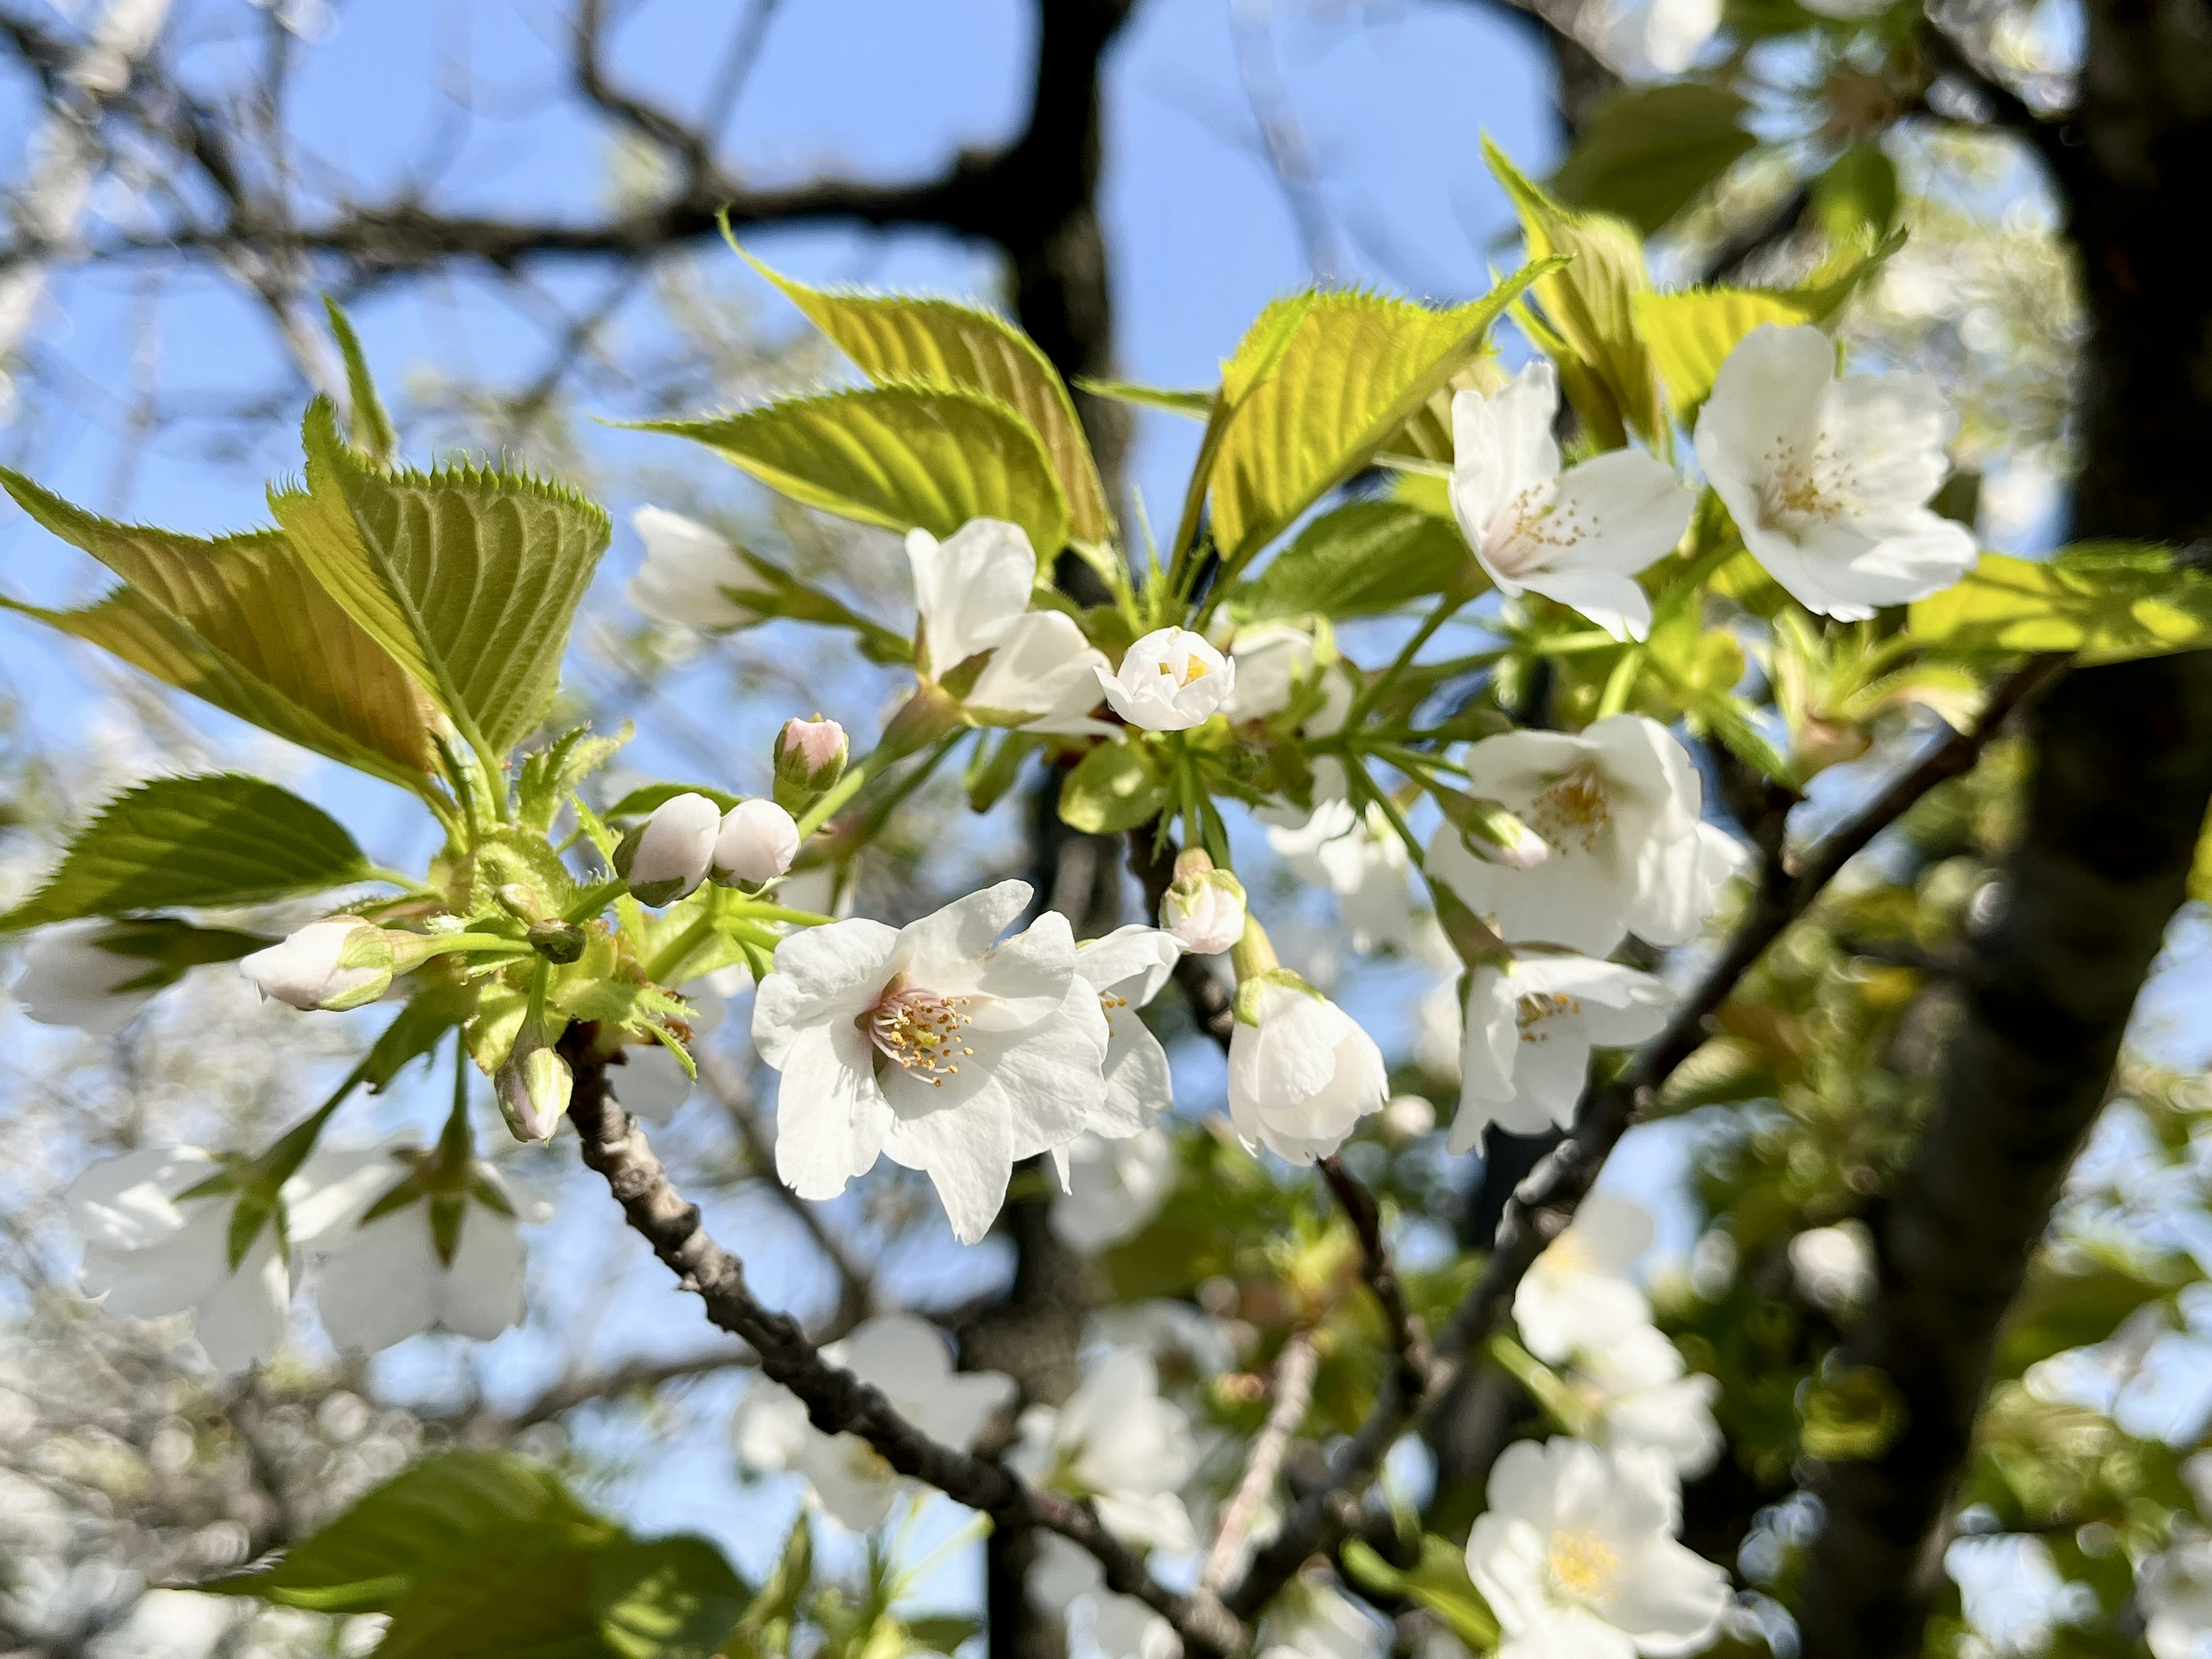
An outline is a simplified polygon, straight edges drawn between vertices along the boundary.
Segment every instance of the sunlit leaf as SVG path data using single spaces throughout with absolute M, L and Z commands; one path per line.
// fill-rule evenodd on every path
M 1755 147 L 1756 140 L 1742 126 L 1749 102 L 1731 89 L 1692 80 L 1624 88 L 1601 104 L 1550 184 L 1559 197 L 1570 204 L 1625 219 L 1647 235 L 1657 231 Z
M 2212 646 L 2212 575 L 2176 563 L 2166 550 L 2141 544 L 2099 542 L 2067 548 L 2046 561 L 2030 561 L 1986 551 L 1961 582 L 1911 607 L 1909 632 L 1925 644 L 1951 652 L 2007 655 L 2033 652 L 2073 653 L 2084 665 L 2122 661 Z
M 1443 591 L 1446 585 L 1475 565 L 1454 522 L 1397 501 L 1354 501 L 1315 519 L 1251 580 L 1237 587 L 1227 602 L 1232 614 L 1249 621 L 1317 615 L 1340 617 L 1385 611 Z

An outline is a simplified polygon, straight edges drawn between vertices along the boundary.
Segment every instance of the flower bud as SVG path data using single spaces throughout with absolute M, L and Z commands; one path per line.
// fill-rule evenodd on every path
M 1483 860 L 1519 870 L 1530 870 L 1544 863 L 1550 855 L 1549 845 L 1516 815 L 1495 800 L 1472 796 L 1458 791 L 1439 790 L 1436 795 L 1445 817 L 1458 830 L 1468 848 Z
M 1198 634 L 1170 626 L 1143 635 L 1128 647 L 1116 672 L 1109 675 L 1103 666 L 1094 671 L 1109 705 L 1129 725 L 1150 731 L 1182 731 L 1204 724 L 1231 696 L 1235 684 L 1235 665 Z
M 659 906 L 689 895 L 707 878 L 722 816 L 714 802 L 702 795 L 686 792 L 658 805 L 645 823 L 625 836 L 614 857 L 615 871 L 629 883 L 632 894 L 643 904 Z
M 732 883 L 756 887 L 787 872 L 799 850 L 800 839 L 795 822 L 783 807 L 768 799 L 753 799 L 741 801 L 723 817 L 713 849 L 713 866 L 717 877 Z
M 580 959 L 586 947 L 586 937 L 581 927 L 555 917 L 532 923 L 527 933 L 528 941 L 538 954 L 555 964 L 568 965 Z
M 393 945 L 382 929 L 360 917 L 339 916 L 308 924 L 281 942 L 240 959 L 240 971 L 256 982 L 264 998 L 273 998 L 301 1009 L 345 1010 L 362 1006 L 380 998 L 391 985 L 396 970 Z
M 797 811 L 836 784 L 846 769 L 848 755 L 848 735 L 837 721 L 820 719 L 807 720 L 794 718 L 787 721 L 778 737 L 775 756 L 775 793 L 776 803 L 788 811 Z
M 1248 912 L 1245 891 L 1233 873 L 1210 866 L 1182 872 L 1182 860 L 1178 860 L 1179 874 L 1162 899 L 1159 925 L 1192 954 L 1211 956 L 1231 949 L 1243 933 Z
M 526 1030 L 495 1075 L 495 1090 L 505 1121 L 519 1140 L 549 1140 L 569 1107 L 574 1076 L 568 1063 L 534 1028 Z

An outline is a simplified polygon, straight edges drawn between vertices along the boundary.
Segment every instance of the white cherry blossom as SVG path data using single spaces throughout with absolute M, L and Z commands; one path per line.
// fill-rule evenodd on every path
M 1139 1014 L 1165 986 L 1182 949 L 1171 933 L 1140 924 L 1127 924 L 1103 938 L 1079 944 L 1075 952 L 1075 972 L 1097 994 L 1108 1033 L 1103 1064 L 1104 1095 L 1087 1127 L 1109 1137 L 1131 1135 L 1152 1124 L 1172 1106 L 1172 1085 L 1166 1053 Z
M 745 599 L 766 592 L 762 580 L 726 538 L 692 520 L 654 506 L 640 507 L 631 520 L 646 551 L 639 572 L 626 584 L 625 593 L 633 608 L 649 619 L 665 625 L 700 630 L 727 629 L 747 626 L 761 619 Z
M 1306 822 L 1298 828 L 1270 827 L 1267 833 L 1270 847 L 1301 878 L 1329 890 L 1337 896 L 1340 915 L 1356 949 L 1365 952 L 1388 945 L 1407 950 L 1413 942 L 1413 919 L 1407 850 L 1383 812 L 1371 804 L 1363 813 L 1345 799 L 1320 800 Z
M 1376 1621 L 1328 1583 L 1308 1578 L 1294 1583 L 1267 1618 L 1261 1639 L 1261 1659 L 1380 1659 L 1387 1646 Z
M 1573 1223 L 1540 1256 L 1516 1290 L 1512 1314 L 1524 1346 L 1550 1364 L 1565 1364 L 1577 1353 L 1601 1349 L 1626 1331 L 1652 1324 L 1651 1307 L 1643 1291 L 1628 1277 L 1635 1263 L 1650 1246 L 1656 1232 L 1650 1214 L 1632 1200 L 1601 1189 L 1584 1199 Z
M 930 678 L 940 680 L 965 660 L 988 652 L 990 657 L 962 702 L 971 710 L 1036 732 L 1112 734 L 1114 727 L 1089 716 L 1101 699 L 1095 673 L 1107 663 L 1071 617 L 1057 611 L 1030 611 L 1036 576 L 1037 557 L 1021 527 L 1000 520 L 975 519 L 943 542 L 917 528 L 905 540 L 920 612 L 917 669 Z
M 1374 1040 L 1342 1009 L 1291 975 L 1276 969 L 1241 987 L 1228 1063 L 1230 1108 L 1236 1132 L 1249 1149 L 1264 1146 L 1289 1162 L 1307 1164 L 1334 1152 L 1350 1135 L 1359 1117 L 1382 1109 L 1388 1094 L 1387 1069 Z
M 2136 1596 L 2145 1619 L 2144 1642 L 2156 1659 L 2193 1659 L 2202 1650 L 2202 1638 L 2212 1632 L 2212 1536 L 2197 1534 L 2184 1536 L 2167 1549 L 2142 1561 L 2136 1572 Z
M 349 1008 L 380 997 L 392 980 L 392 955 L 380 927 L 359 917 L 340 916 L 309 923 L 278 943 L 240 959 L 239 970 L 258 986 L 263 996 L 302 1010 Z
M 1786 1252 L 1793 1279 L 1801 1295 L 1814 1305 L 1832 1310 L 1841 1310 L 1865 1302 L 1877 1285 L 1877 1272 L 1871 1237 L 1864 1223 L 1850 1219 L 1834 1225 L 1806 1230 L 1791 1237 Z
M 1605 1449 L 1641 1448 L 1661 1454 L 1680 1477 L 1692 1478 L 1711 1468 L 1725 1443 L 1711 1410 L 1719 1393 L 1719 1382 L 1712 1376 L 1689 1372 L 1677 1346 L 1653 1324 L 1626 1326 L 1609 1340 L 1572 1355 L 1565 1377 L 1589 1419 L 1584 1437 Z
M 615 867 L 641 902 L 658 907 L 689 895 L 705 880 L 712 866 L 724 814 L 710 798 L 687 791 L 675 795 L 655 806 L 643 823 L 623 838 L 614 856 Z
M 1247 896 L 1240 880 L 1230 871 L 1209 868 L 1178 876 L 1161 900 L 1160 923 L 1185 950 L 1194 955 L 1216 956 L 1232 948 L 1243 934 L 1248 914 Z
M 1522 730 L 1483 739 L 1465 753 L 1468 793 L 1499 802 L 1546 841 L 1551 854 L 1529 868 L 1519 868 L 1477 858 L 1447 822 L 1431 838 L 1425 866 L 1510 941 L 1551 944 L 1595 957 L 1607 956 L 1632 932 L 1654 945 L 1684 944 L 1694 936 L 1728 869 L 1722 855 L 1726 838 L 1699 829 L 1703 785 L 1687 751 L 1662 726 L 1643 715 L 1624 714 L 1597 721 L 1578 734 Z
M 159 988 L 132 990 L 125 988 L 146 975 L 156 963 L 103 947 L 104 943 L 128 934 L 130 926 L 94 918 L 62 923 L 40 930 L 25 947 L 21 971 L 9 989 L 28 1018 L 42 1024 L 74 1027 L 95 1036 L 110 1036 L 121 1030 L 155 995 Z
M 750 886 L 757 886 L 781 877 L 789 870 L 799 850 L 800 836 L 792 814 L 771 799 L 756 798 L 741 800 L 722 817 L 713 848 L 711 866 L 718 875 Z
M 944 1340 L 928 1323 L 908 1314 L 890 1314 L 867 1320 L 841 1341 L 824 1346 L 822 1357 L 880 1390 L 902 1418 L 931 1438 L 963 1450 L 972 1449 L 989 1419 L 1012 1401 L 1016 1389 L 1012 1379 L 993 1372 L 956 1373 Z M 762 1376 L 751 1382 L 735 1417 L 739 1456 L 755 1467 L 787 1470 L 805 1477 L 826 1514 L 852 1532 L 866 1532 L 883 1522 L 902 1492 L 926 1490 L 902 1478 L 866 1440 L 850 1431 L 830 1436 L 812 1426 L 804 1402 L 783 1387 Z
M 1454 1155 L 1475 1149 L 1482 1129 L 1492 1122 L 1519 1134 L 1570 1126 L 1585 1085 L 1593 1048 L 1633 1046 L 1662 1029 L 1673 996 L 1663 982 L 1650 974 L 1589 957 L 1525 955 L 1503 961 L 1481 963 L 1470 975 L 1462 1058 L 1462 1096 L 1447 1146 Z
M 1977 543 L 1966 527 L 1933 514 L 1925 504 L 1943 483 L 1955 415 L 1935 380 L 1907 371 L 1838 379 L 1834 342 L 1817 327 L 1766 325 L 1748 334 L 1723 362 L 1696 427 L 1699 461 L 1753 553 L 1775 580 L 1810 611 L 1844 620 L 1867 619 L 1879 607 L 1900 605 L 1950 586 L 1975 562 Z
M 1117 670 L 1110 673 L 1102 665 L 1094 672 L 1109 704 L 1131 726 L 1158 732 L 1182 731 L 1198 726 L 1220 710 L 1233 691 L 1237 667 L 1200 635 L 1177 627 L 1168 627 L 1144 635 L 1128 647 Z
M 1179 1407 L 1160 1396 L 1156 1367 L 1150 1353 L 1129 1347 L 1115 1352 L 1092 1370 L 1061 1407 L 1032 1406 L 1019 1419 L 1020 1440 L 1007 1459 L 1013 1468 L 1034 1485 L 1091 1500 L 1105 1528 L 1131 1547 L 1179 1553 L 1196 1549 L 1198 1539 L 1179 1492 L 1195 1468 L 1199 1455 L 1188 1419 Z
M 901 929 L 859 917 L 805 930 L 784 939 L 755 1000 L 752 1036 L 764 1060 L 782 1073 L 775 1149 L 779 1176 L 803 1198 L 834 1198 L 882 1156 L 929 1174 L 960 1239 L 980 1240 L 998 1212 L 1014 1162 L 1066 1144 L 1091 1125 L 1105 1103 L 1103 1069 L 1110 1037 L 1096 989 L 1078 974 L 1074 944 L 1065 917 L 1048 912 L 1021 933 L 999 940 L 1030 902 L 1028 884 L 1008 881 L 966 897 Z
M 1508 596 L 1530 590 L 1571 607 L 1616 637 L 1641 639 L 1649 632 L 1652 610 L 1635 574 L 1672 551 L 1688 526 L 1695 499 L 1664 463 L 1634 449 L 1610 450 L 1563 471 L 1553 429 L 1559 399 L 1556 370 L 1540 356 L 1497 393 L 1462 391 L 1453 398 L 1455 452 L 1450 499 L 1460 527 L 1488 576 Z
M 1136 1235 L 1156 1215 L 1173 1188 L 1176 1166 L 1174 1145 L 1165 1132 L 1156 1127 L 1111 1140 L 1092 1133 L 1081 1135 L 1066 1147 L 1066 1189 L 1054 1197 L 1049 1220 L 1054 1235 L 1073 1249 L 1089 1255 Z
M 1043 1613 L 1065 1617 L 1073 1638 L 1073 1650 L 1095 1649 L 1103 1659 L 1177 1659 L 1182 1650 L 1180 1640 L 1168 1621 L 1138 1599 L 1108 1589 L 1101 1565 L 1086 1549 L 1055 1534 L 1040 1534 L 1040 1547 L 1024 1585 L 1029 1601 Z
M 1514 1443 L 1499 1457 L 1488 1484 L 1488 1510 L 1476 1520 L 1466 1549 L 1469 1574 L 1497 1617 L 1505 1638 L 1498 1650 L 1504 1659 L 1631 1659 L 1635 1654 L 1668 1659 L 1699 1651 L 1712 1638 L 1730 1601 L 1727 1574 L 1679 1543 L 1680 1498 L 1674 1470 L 1657 1455 L 1632 1449 L 1609 1453 L 1579 1441 L 1557 1439 Z

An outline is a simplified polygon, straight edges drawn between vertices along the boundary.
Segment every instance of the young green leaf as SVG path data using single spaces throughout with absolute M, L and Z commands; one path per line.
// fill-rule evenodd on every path
M 606 514 L 580 495 L 526 476 L 465 467 L 425 473 L 378 469 L 339 438 L 332 405 L 318 398 L 306 418 L 307 489 L 271 494 L 271 507 L 316 577 L 351 616 L 434 695 L 474 749 L 494 762 L 535 728 L 554 692 L 574 614 L 611 536 Z
M 1489 328 L 1540 271 L 1530 266 L 1503 280 L 1483 299 L 1443 311 L 1358 291 L 1310 295 L 1285 332 L 1266 317 L 1224 370 L 1222 396 L 1230 410 L 1209 476 L 1214 538 L 1224 563 L 1233 570 L 1286 527 L 1320 496 L 1367 465 L 1443 384 L 1485 350 Z M 1264 366 L 1247 367 L 1252 339 L 1272 329 Z
M 2008 655 L 2035 652 L 2071 652 L 2086 665 L 2166 654 L 2212 645 L 2212 575 L 2177 564 L 2164 549 L 2142 544 L 2103 543 L 2076 545 L 2042 562 L 1986 552 L 1960 583 L 1911 605 L 1908 627 L 1915 639 L 1948 652 Z
M 432 760 L 420 696 L 398 664 L 320 587 L 281 532 L 264 531 L 210 539 L 111 521 L 84 511 L 18 474 L 0 467 L 0 484 L 46 529 L 99 560 L 128 583 L 88 608 L 47 611 L 0 599 L 0 604 L 100 647 L 167 683 L 275 734 L 403 787 L 421 788 Z
M 1073 828 L 1090 834 L 1118 834 L 1155 818 L 1167 801 L 1164 787 L 1146 763 L 1137 744 L 1133 742 L 1103 744 L 1091 751 L 1062 781 L 1059 807 L 1062 820 Z
M 1722 363 L 1747 334 L 1766 324 L 1789 326 L 1816 320 L 1811 304 L 1803 296 L 1781 289 L 1696 289 L 1662 294 L 1644 292 L 1634 298 L 1634 314 L 1638 330 L 1660 374 L 1678 419 L 1688 425 L 1710 393 Z
M 1069 506 L 1040 436 L 1014 408 L 995 398 L 963 389 L 900 384 L 792 398 L 716 418 L 638 422 L 640 429 L 668 433 L 704 443 L 748 473 L 805 505 L 902 532 L 917 527 L 945 538 L 973 518 L 996 518 L 1022 526 L 1042 562 L 1048 562 L 1068 541 Z
M 1075 382 L 1076 388 L 1091 396 L 1202 421 L 1210 414 L 1215 394 L 1211 390 L 1158 388 L 1115 380 L 1079 377 Z
M 1021 331 L 994 313 L 946 300 L 811 289 L 770 269 L 740 247 L 739 253 L 800 309 L 877 384 L 963 387 L 996 398 L 1022 416 L 1039 437 L 1068 502 L 1071 533 L 1080 541 L 1106 543 L 1114 527 L 1103 483 L 1065 384 L 1042 350 Z
M 377 464 L 388 466 L 396 458 L 398 448 L 397 433 L 374 383 L 364 351 L 349 316 L 334 299 L 325 294 L 324 300 L 329 324 L 346 369 L 353 443 Z
M 635 726 L 627 720 L 614 735 L 593 737 L 588 726 L 579 726 L 560 735 L 544 748 L 528 756 L 522 763 L 516 787 L 517 817 L 522 828 L 548 832 L 562 801 L 587 777 L 605 765 L 634 736 Z
M 1312 616 L 1342 617 L 1386 611 L 1438 592 L 1464 569 L 1478 569 L 1454 523 L 1400 501 L 1353 501 L 1311 520 L 1291 544 L 1231 593 L 1226 603 L 1231 613 L 1243 622 Z
M 117 798 L 76 837 L 56 871 L 33 896 L 0 917 L 0 933 L 87 916 L 111 916 L 169 908 L 228 906 L 314 892 L 366 879 L 372 868 L 343 827 L 318 808 L 273 784 L 237 774 L 158 779 Z
M 1734 90 L 1698 82 L 1686 80 L 1624 88 L 1602 103 L 1550 183 L 1565 204 L 1626 220 L 1647 236 L 1658 231 L 1756 145 L 1742 124 L 1750 104 Z
M 397 1607 L 375 1651 L 379 1659 L 609 1659 L 592 1599 L 593 1572 L 603 1550 L 599 1545 L 562 1545 L 523 1532 L 482 1540 L 449 1557 L 415 1583 L 409 1596 Z
M 717 1547 L 702 1537 L 681 1535 L 653 1540 L 624 1540 L 605 1549 L 594 1562 L 590 1578 L 590 1600 L 602 1641 L 621 1659 L 707 1659 L 717 1652 L 754 1597 Z
M 1667 424 L 1655 367 L 1636 330 L 1635 298 L 1650 289 L 1639 235 L 1633 226 L 1616 217 L 1571 210 L 1518 172 L 1493 143 L 1484 139 L 1485 158 L 1516 204 L 1531 261 L 1553 255 L 1571 256 L 1571 263 L 1538 276 L 1534 290 L 1551 325 L 1589 371 L 1604 396 L 1597 407 L 1576 406 L 1604 447 L 1619 447 L 1630 429 L 1653 444 L 1664 441 Z M 1562 374 L 1571 397 L 1577 391 L 1575 377 Z
M 450 1452 L 423 1459 L 365 1496 L 319 1531 L 292 1547 L 276 1562 L 222 1577 L 200 1587 L 207 1591 L 325 1613 L 394 1612 L 416 1586 L 478 1545 L 519 1534 L 544 1540 L 542 1547 L 596 1548 L 616 1537 L 617 1528 L 583 1509 L 553 1474 L 508 1453 Z

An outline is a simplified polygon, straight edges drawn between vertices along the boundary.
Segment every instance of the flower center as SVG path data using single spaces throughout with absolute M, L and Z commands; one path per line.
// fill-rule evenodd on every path
M 1559 1019 L 1580 1015 L 1583 1006 L 1578 998 L 1567 994 L 1540 993 L 1525 994 L 1517 1000 L 1516 1017 L 1520 1042 L 1526 1043 L 1539 1043 L 1549 1041 L 1548 1025 Z
M 1799 535 L 1817 525 L 1842 516 L 1856 489 L 1856 470 L 1818 443 L 1809 456 L 1793 444 L 1778 443 L 1762 457 L 1766 477 L 1760 492 L 1759 517 L 1765 526 L 1788 535 Z
M 966 997 L 945 997 L 921 987 L 894 979 L 875 1006 L 856 1020 L 877 1050 L 908 1072 L 941 1087 L 946 1077 L 958 1075 L 957 1059 L 972 1055 L 975 1050 L 960 1043 L 959 1034 L 972 1018 L 964 1010 L 972 1000 Z
M 1605 1594 L 1620 1564 L 1617 1553 L 1599 1534 L 1589 1529 L 1554 1533 L 1548 1540 L 1547 1565 L 1556 1586 L 1577 1600 L 1589 1601 Z
M 1493 568 L 1510 578 L 1549 565 L 1555 555 L 1589 536 L 1598 527 L 1594 518 L 1585 521 L 1579 508 L 1571 503 L 1563 511 L 1556 501 L 1557 479 L 1548 479 L 1524 489 L 1496 514 L 1484 539 L 1484 550 Z
M 1102 1011 L 1106 1021 L 1110 1036 L 1113 1026 L 1114 1015 L 1116 1010 L 1127 1008 L 1129 1005 L 1127 998 L 1109 992 L 1100 994 L 1099 999 Z
M 1534 797 L 1522 818 L 1553 850 L 1592 852 L 1601 832 L 1611 822 L 1610 805 L 1604 780 L 1595 765 L 1585 763 L 1563 775 Z
M 1181 673 L 1179 685 L 1187 685 L 1206 676 L 1210 671 L 1207 664 L 1194 653 L 1188 656 Z M 1176 678 L 1176 672 L 1170 663 L 1162 660 L 1157 666 L 1161 676 L 1172 679 Z

